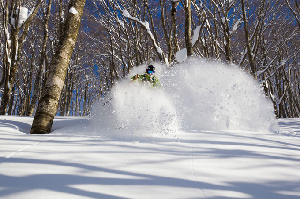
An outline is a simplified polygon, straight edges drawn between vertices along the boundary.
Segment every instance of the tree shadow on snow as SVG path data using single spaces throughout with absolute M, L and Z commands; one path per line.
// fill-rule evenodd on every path
M 63 174 L 39 174 L 16 177 L 0 174 L 0 185 L 2 188 L 0 191 L 0 197 L 3 198 L 8 195 L 37 190 L 47 190 L 84 197 L 110 199 L 124 199 L 128 197 L 118 196 L 118 190 L 115 191 L 115 195 L 111 194 L 107 194 L 75 188 L 76 185 L 83 185 L 92 186 L 90 185 L 103 186 L 155 186 L 192 189 L 199 190 L 199 198 L 205 198 L 200 193 L 200 189 L 215 191 L 219 193 L 225 192 L 224 193 L 219 195 L 211 196 L 208 198 L 233 198 L 224 194 L 225 193 L 242 193 L 250 198 L 262 199 L 269 198 L 275 199 L 278 198 L 282 199 L 286 198 L 291 199 L 298 199 L 300 196 L 286 195 L 279 192 L 283 190 L 286 192 L 294 192 L 299 191 L 299 182 L 289 183 L 285 181 L 278 181 L 266 183 L 255 183 L 251 182 L 247 183 L 235 182 L 231 182 L 226 185 L 218 185 L 191 180 L 187 180 L 174 177 L 165 177 L 118 170 L 105 168 L 98 166 L 89 166 L 84 164 L 70 163 L 66 163 L 58 161 L 52 161 L 29 159 L 13 158 L 9 163 L 27 163 L 40 166 L 40 167 L 44 166 L 55 165 L 72 167 L 82 169 L 88 171 L 99 171 L 111 174 L 126 175 L 128 178 L 106 177 L 96 176 L 92 177 Z M 147 195 L 152 195 L 145 189 L 144 194 Z
M 12 120 L 4 119 L 0 119 L 0 129 L 1 127 L 14 129 L 22 133 L 29 134 L 31 127 L 31 125 L 25 122 L 21 122 Z
M 108 194 L 101 193 L 101 191 L 91 190 L 84 190 L 75 186 L 135 186 L 138 188 L 140 186 L 181 188 L 189 190 L 192 189 L 199 192 L 199 198 L 205 198 L 205 191 L 201 195 L 201 190 L 209 190 L 211 192 L 222 193 L 209 196 L 209 198 L 232 198 L 231 194 L 227 195 L 225 193 L 241 193 L 249 198 L 264 199 L 266 198 L 295 199 L 300 197 L 289 193 L 299 192 L 299 187 L 300 181 L 296 182 L 280 181 L 270 180 L 266 182 L 236 182 L 232 179 L 222 185 L 212 184 L 214 183 L 201 182 L 201 175 L 196 176 L 198 180 L 192 179 L 189 180 L 174 176 L 168 177 L 144 173 L 140 170 L 137 172 L 114 169 L 101 166 L 101 159 L 98 160 L 99 164 L 95 166 L 88 165 L 84 163 L 73 163 L 69 160 L 60 161 L 56 160 L 35 159 L 25 158 L 13 158 L 5 159 L 5 163 L 14 164 L 27 164 L 27 168 L 32 168 L 37 167 L 51 170 L 51 166 L 60 166 L 80 170 L 80 173 L 97 172 L 104 173 L 93 176 L 86 176 L 78 174 L 49 173 L 25 175 L 26 176 L 13 176 L 6 174 L 0 174 L 0 198 L 4 198 L 8 195 L 38 190 L 49 190 L 64 194 L 70 194 L 84 197 L 110 199 L 123 199 L 127 198 L 119 195 L 117 188 L 114 193 Z M 144 153 L 145 158 L 149 154 L 158 154 L 171 155 L 170 157 L 159 161 L 143 159 L 132 163 L 141 167 L 148 163 L 154 163 L 159 165 L 164 162 L 174 161 L 176 165 L 176 159 L 183 159 L 196 161 L 201 165 L 201 161 L 206 157 L 219 159 L 220 161 L 231 158 L 248 157 L 255 159 L 279 159 L 291 161 L 297 163 L 300 159 L 291 157 L 285 157 L 273 154 L 268 155 L 261 153 L 245 149 L 233 150 L 220 149 L 214 148 L 214 145 L 240 145 L 242 148 L 245 143 L 239 144 L 235 142 L 194 140 L 194 142 L 187 141 L 180 143 L 166 143 L 166 141 L 155 144 L 163 147 L 149 147 L 137 144 L 114 142 L 113 144 L 102 141 L 90 139 L 86 141 L 95 145 L 105 145 L 110 146 L 115 150 L 109 151 L 96 150 L 88 152 L 100 155 L 106 153 L 111 155 L 118 154 L 117 158 L 124 152 L 124 159 L 129 156 L 134 157 L 136 153 Z M 75 142 L 58 142 L 52 140 L 47 144 L 75 144 Z M 79 156 L 81 155 L 80 148 L 76 151 L 65 153 L 73 153 Z M 145 190 L 144 194 L 151 195 L 149 191 Z M 191 147 L 184 149 L 179 148 L 184 146 Z M 181 168 L 183 169 L 189 171 L 189 168 Z M 267 142 L 273 140 L 263 140 Z M 205 148 L 201 145 L 205 143 Z M 168 151 L 167 146 L 171 147 Z M 112 175 L 115 177 L 106 177 Z M 250 146 L 252 144 L 245 144 Z
M 255 166 L 260 167 L 279 166 L 283 169 L 299 165 L 300 157 L 299 158 L 300 145 L 280 140 L 268 135 L 259 137 L 259 133 L 253 134 L 231 133 L 224 131 L 209 132 L 201 131 L 198 136 L 195 132 L 191 137 L 187 136 L 179 140 L 164 138 L 152 138 L 151 141 L 144 139 L 134 143 L 134 139 L 116 141 L 87 138 L 83 140 L 72 139 L 64 140 L 62 136 L 53 136 L 61 139 L 48 140 L 46 145 L 55 146 L 66 146 L 65 154 L 69 153 L 78 157 L 86 155 L 87 151 L 81 151 L 82 147 L 93 147 L 89 154 L 99 155 L 108 154 L 113 158 L 134 158 L 136 154 L 144 158 L 130 162 L 126 166 L 136 166 L 142 169 L 144 165 L 162 165 L 171 163 L 175 165 L 179 159 L 194 163 L 192 168 L 182 168 L 177 176 L 168 177 L 152 174 L 147 174 L 146 170 L 139 169 L 138 172 L 104 167 L 101 158 L 94 160 L 94 166 L 83 163 L 74 163 L 73 159 L 59 160 L 46 160 L 43 156 L 50 155 L 56 151 L 51 151 L 51 147 L 47 146 L 47 151 L 35 151 L 39 159 L 14 157 L 3 160 L 0 165 L 7 162 L 10 166 L 22 164 L 28 165 L 24 169 L 32 169 L 36 168 L 45 171 L 58 166 L 78 170 L 78 174 L 49 173 L 48 172 L 18 176 L 0 173 L 0 198 L 4 198 L 9 195 L 38 190 L 48 190 L 63 194 L 68 194 L 85 197 L 108 199 L 125 199 L 127 196 L 119 196 L 117 188 L 114 193 L 103 193 L 94 189 L 90 190 L 79 188 L 81 186 L 92 186 L 96 187 L 111 186 L 133 186 L 139 188 L 140 186 L 181 188 L 188 190 L 192 189 L 199 192 L 199 198 L 205 198 L 205 193 L 214 192 L 207 198 L 232 198 L 231 193 L 239 193 L 248 198 L 264 199 L 268 198 L 277 199 L 299 199 L 300 178 L 293 181 L 268 179 L 266 175 L 264 180 L 256 182 L 244 180 L 243 182 L 235 180 L 235 174 L 229 174 L 222 184 L 204 182 L 202 178 L 205 173 L 201 173 L 201 167 L 205 168 L 206 160 L 217 159 L 220 164 L 215 167 L 220 169 L 222 161 L 238 161 L 244 157 L 254 161 L 267 160 L 265 164 Z M 191 172 L 192 169 L 197 180 L 193 178 L 189 180 L 179 176 Z M 246 170 L 250 169 L 256 169 L 248 165 L 238 167 L 245 172 L 245 178 L 250 177 Z M 21 123 L 10 122 L 12 123 L 0 123 L 2 125 L 14 125 L 21 126 L 25 129 L 29 127 Z M 289 161 L 290 165 L 277 165 L 273 162 L 278 160 Z M 284 153 L 274 152 L 281 150 L 290 150 L 294 155 L 288 156 Z M 165 158 L 156 159 L 146 158 L 157 155 L 165 155 Z M 93 176 L 79 175 L 91 172 L 100 172 Z M 77 146 L 76 150 L 68 151 L 67 146 Z M 144 194 L 151 196 L 148 188 Z M 58 121 L 57 128 L 63 128 Z M 164 168 L 168 171 L 173 168 Z M 227 172 L 235 172 L 231 170 Z M 65 124 L 65 121 L 60 123 Z

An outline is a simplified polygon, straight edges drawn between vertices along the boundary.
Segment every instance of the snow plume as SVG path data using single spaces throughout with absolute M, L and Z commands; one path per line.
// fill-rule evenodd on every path
M 151 135 L 160 135 L 174 133 L 180 129 L 180 122 L 176 112 L 176 109 L 169 94 L 162 87 L 158 88 L 152 87 L 147 84 L 148 82 L 143 83 L 139 82 L 131 82 L 130 77 L 136 74 L 142 74 L 145 70 L 145 66 L 141 66 L 141 67 L 134 69 L 129 76 L 125 79 L 116 83 L 109 96 L 104 101 L 100 101 L 95 113 L 94 120 L 97 124 L 99 126 L 105 127 L 113 132 L 117 129 L 121 129 L 123 133 L 127 132 L 131 134 L 141 134 L 146 136 Z M 165 67 L 156 65 L 156 73 L 160 73 L 160 68 Z M 157 77 L 160 78 L 159 74 Z
M 272 104 L 263 94 L 260 86 L 252 77 L 233 65 L 227 65 L 215 62 L 210 62 L 200 59 L 189 59 L 184 63 L 179 64 L 170 69 L 166 69 L 166 67 L 159 64 L 153 64 L 156 68 L 156 74 L 162 84 L 162 88 L 153 88 L 141 83 L 130 83 L 130 77 L 136 74 L 140 74 L 144 72 L 145 66 L 139 67 L 132 71 L 127 78 L 117 83 L 106 100 L 100 102 L 98 106 L 94 108 L 95 113 L 94 120 L 98 127 L 106 127 L 114 132 L 118 129 L 127 129 L 128 131 L 121 130 L 122 134 L 126 132 L 142 134 L 168 134 L 180 130 L 224 130 L 231 129 L 244 130 L 267 131 L 275 119 Z M 109 102 L 103 106 L 105 101 Z
M 215 62 L 210 62 L 199 59 L 191 59 L 186 62 L 178 65 L 171 70 L 166 72 L 162 81 L 167 93 L 173 93 L 172 99 L 175 104 L 177 112 L 180 113 L 183 128 L 188 128 L 206 130 L 238 129 L 249 130 L 256 130 L 263 131 L 268 130 L 270 126 L 275 119 L 272 103 L 265 97 L 259 84 L 249 75 L 244 72 L 234 65 L 227 65 Z

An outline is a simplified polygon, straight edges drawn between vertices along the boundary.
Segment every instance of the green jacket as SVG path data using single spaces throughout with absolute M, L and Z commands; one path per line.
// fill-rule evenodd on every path
M 134 81 L 139 80 L 137 81 L 146 82 L 150 82 L 151 86 L 156 87 L 161 86 L 161 85 L 159 81 L 156 77 L 157 76 L 152 75 L 154 76 L 150 76 L 146 73 L 145 73 L 141 75 L 136 75 L 131 78 Z

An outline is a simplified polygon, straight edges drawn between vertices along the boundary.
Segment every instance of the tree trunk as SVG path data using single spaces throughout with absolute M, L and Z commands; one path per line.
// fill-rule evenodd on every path
M 79 111 L 80 111 L 79 105 L 80 107 L 79 102 L 80 104 L 79 99 L 79 85 L 77 89 L 76 88 L 76 92 L 75 107 L 75 116 L 79 116 L 80 115 Z
M 250 45 L 249 33 L 248 24 L 248 20 L 246 14 L 245 5 L 244 0 L 241 0 L 243 16 L 244 24 L 245 39 L 247 50 L 248 60 L 249 58 L 250 70 L 252 75 L 255 76 L 255 80 L 257 78 L 255 74 L 256 70 L 255 72 L 255 65 L 253 60 L 251 44 Z
M 30 69 L 27 80 L 27 85 L 25 87 L 29 86 L 27 87 L 29 88 L 25 90 L 27 90 L 26 95 L 26 99 L 25 110 L 22 114 L 22 116 L 25 116 L 27 113 L 30 107 L 30 101 L 32 86 L 33 73 L 32 73 L 34 66 L 34 58 L 32 58 L 32 63 L 31 61 Z M 34 54 L 31 56 L 34 57 Z
M 175 49 L 174 50 L 174 54 L 179 51 L 179 47 L 178 43 L 177 34 L 176 17 L 177 8 L 176 10 L 176 8 L 179 3 L 177 0 L 177 2 L 173 1 L 170 3 L 172 3 L 171 14 L 171 25 L 173 40 L 173 44 Z
M 187 55 L 188 57 L 192 56 L 193 53 L 192 48 L 192 38 L 191 40 L 192 34 L 191 26 L 192 21 L 191 8 L 191 0 L 186 0 L 185 10 L 185 42 L 187 51 Z
M 39 67 L 37 72 L 36 77 L 34 84 L 34 89 L 33 94 L 30 105 L 27 111 L 26 115 L 28 116 L 32 116 L 37 103 L 39 97 L 42 80 L 42 75 L 43 67 L 47 67 L 46 66 L 46 63 L 45 66 L 44 65 L 47 59 L 46 58 L 46 50 L 48 38 L 48 34 L 49 20 L 52 3 L 52 0 L 50 0 L 49 3 L 46 16 L 44 27 L 44 39 L 43 48 L 41 54 L 41 59 Z
M 69 75 L 69 78 L 70 80 L 67 86 L 67 90 L 66 95 L 67 99 L 66 100 L 66 106 L 65 104 L 66 114 L 64 115 L 69 116 L 70 114 L 70 109 L 72 97 L 72 93 L 74 88 L 73 73 L 73 71 L 71 71 Z
M 38 106 L 34 119 L 31 130 L 30 134 L 41 134 L 50 133 L 52 126 L 54 117 L 57 111 L 59 101 L 61 92 L 63 88 L 66 75 L 69 63 L 77 38 L 80 26 L 81 18 L 86 0 L 71 0 L 69 7 L 69 12 L 67 16 L 66 21 L 64 25 L 64 36 L 60 42 L 54 58 L 50 68 L 49 75 L 44 86 L 43 93 Z
M 8 115 L 12 115 L 13 106 L 15 91 L 15 86 L 13 86 L 12 91 L 12 93 L 10 99 L 9 105 L 8 108 L 9 106 L 8 111 Z
M 160 0 L 161 10 L 161 18 L 163 30 L 165 38 L 167 44 L 168 52 L 168 63 L 172 62 L 171 61 L 172 53 L 172 36 L 170 31 L 168 30 L 167 29 L 166 22 L 165 5 L 166 4 L 165 0 Z

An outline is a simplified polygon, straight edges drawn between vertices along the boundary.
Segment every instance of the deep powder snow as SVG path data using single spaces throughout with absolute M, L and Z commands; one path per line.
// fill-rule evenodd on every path
M 262 89 L 258 83 L 248 74 L 234 65 L 229 65 L 195 58 L 179 64 L 169 69 L 161 64 L 153 64 L 156 68 L 156 75 L 163 85 L 159 88 L 153 88 L 145 83 L 131 82 L 130 78 L 137 73 L 141 74 L 145 71 L 146 65 L 133 69 L 129 75 L 124 79 L 115 84 L 115 85 L 107 97 L 94 107 L 94 123 L 96 127 L 105 126 L 108 130 L 123 129 L 129 130 L 121 133 L 129 132 L 131 134 L 143 132 L 145 134 L 166 134 L 175 132 L 182 129 L 187 130 L 230 130 L 237 129 L 261 131 L 268 131 L 275 119 L 273 108 L 271 101 L 264 96 Z M 102 103 L 109 101 L 104 107 Z

